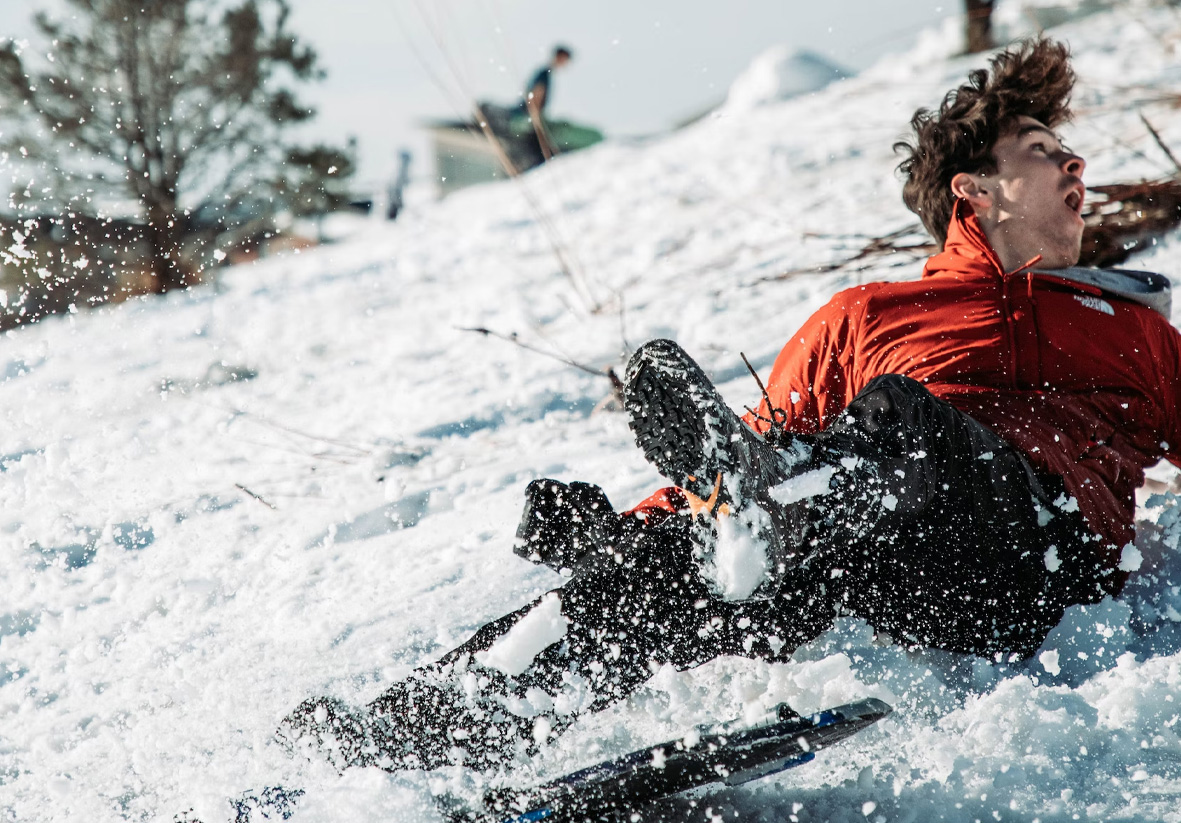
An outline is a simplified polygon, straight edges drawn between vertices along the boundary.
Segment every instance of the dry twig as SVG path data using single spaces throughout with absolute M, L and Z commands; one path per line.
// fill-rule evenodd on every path
M 917 258 L 931 254 L 937 250 L 934 244 L 928 240 L 904 242 L 907 238 L 923 234 L 923 228 L 917 224 L 911 224 L 879 237 L 872 237 L 864 247 L 852 255 L 840 261 L 817 265 L 792 269 L 764 278 L 759 282 L 782 280 L 804 274 L 829 273 L 843 270 L 855 264 L 874 258 L 899 253 L 905 253 Z
M 1120 264 L 1133 254 L 1152 245 L 1154 239 L 1176 228 L 1181 222 L 1181 180 L 1174 178 L 1130 184 L 1115 184 L 1088 188 L 1101 197 L 1088 203 L 1083 214 L 1085 225 L 1080 262 L 1087 266 L 1108 267 Z
M 272 510 L 277 510 L 276 506 L 258 494 L 241 484 L 235 483 L 235 487 Z
M 1157 144 L 1170 160 L 1177 171 L 1181 174 L 1181 165 L 1171 150 L 1164 142 L 1158 132 L 1147 119 L 1142 112 L 1139 117 Z
M 622 398 L 623 384 L 612 366 L 603 370 L 594 368 L 561 355 L 544 350 L 520 340 L 515 331 L 507 335 L 482 327 L 455 327 L 461 331 L 471 332 L 506 341 L 526 350 L 544 356 L 593 375 L 603 377 L 611 382 L 613 399 L 622 407 Z

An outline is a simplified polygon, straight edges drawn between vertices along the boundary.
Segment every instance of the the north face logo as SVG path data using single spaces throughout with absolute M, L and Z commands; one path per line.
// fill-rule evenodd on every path
M 1098 311 L 1111 316 L 1115 313 L 1113 307 L 1106 301 L 1096 297 L 1080 295 L 1074 295 L 1075 299 L 1088 308 Z

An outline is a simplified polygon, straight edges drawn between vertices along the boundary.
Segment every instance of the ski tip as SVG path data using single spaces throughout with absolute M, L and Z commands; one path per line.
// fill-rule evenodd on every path
M 876 698 L 868 698 L 851 705 L 858 707 L 858 713 L 864 715 L 875 714 L 885 717 L 893 712 L 893 707 L 881 700 Z
M 821 717 L 838 718 L 845 721 L 858 720 L 869 723 L 875 722 L 893 713 L 894 709 L 886 702 L 876 698 L 864 698 L 864 699 L 825 710 L 813 716 L 814 722 L 819 722 Z

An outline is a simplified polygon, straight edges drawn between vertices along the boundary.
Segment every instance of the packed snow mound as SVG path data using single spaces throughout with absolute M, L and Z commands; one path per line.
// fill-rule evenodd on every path
M 787 46 L 777 46 L 766 51 L 754 59 L 750 65 L 731 85 L 723 108 L 729 113 L 738 112 L 822 90 L 834 81 L 848 77 L 849 73 L 817 54 L 804 50 L 791 51 Z

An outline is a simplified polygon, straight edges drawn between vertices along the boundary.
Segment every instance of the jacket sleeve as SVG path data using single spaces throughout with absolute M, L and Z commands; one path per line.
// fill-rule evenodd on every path
M 799 433 L 814 433 L 828 426 L 855 394 L 856 382 L 853 375 L 851 309 L 857 310 L 859 301 L 854 301 L 855 290 L 838 293 L 828 304 L 813 314 L 785 345 L 776 359 L 766 386 L 772 407 L 784 411 L 787 430 Z M 773 413 L 764 397 L 753 412 L 743 416 L 748 425 L 763 434 L 770 426 Z

